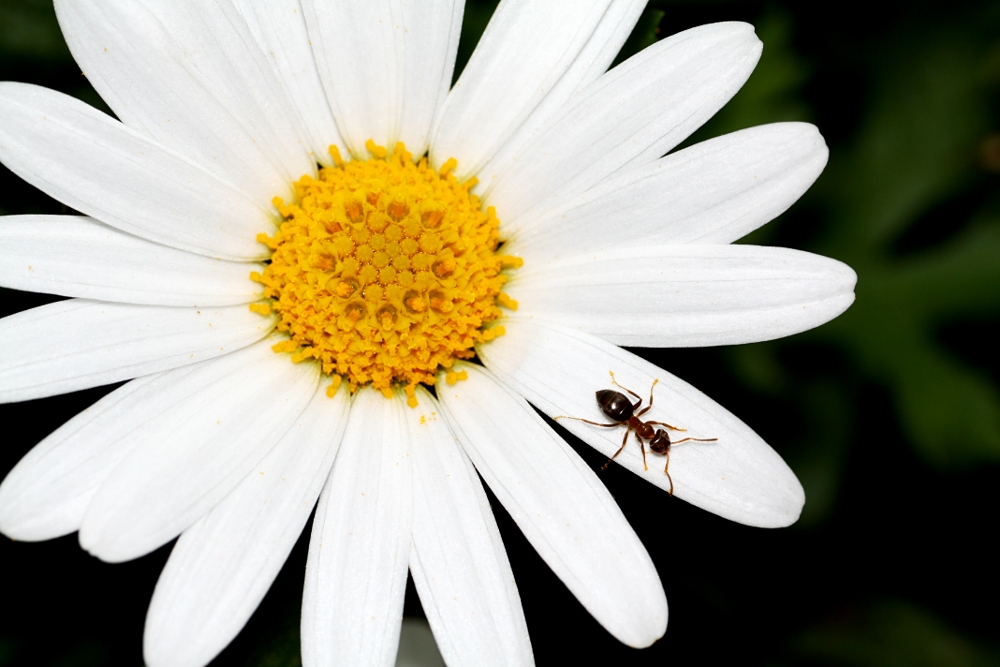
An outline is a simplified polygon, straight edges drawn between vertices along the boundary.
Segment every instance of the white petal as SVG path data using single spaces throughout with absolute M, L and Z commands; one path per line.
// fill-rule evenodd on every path
M 782 458 L 743 422 L 695 388 L 629 352 L 593 336 L 551 323 L 512 318 L 505 321 L 506 334 L 476 349 L 486 366 L 548 416 L 565 415 L 606 423 L 593 395 L 596 390 L 612 388 L 609 371 L 614 372 L 617 382 L 645 397 L 657 378 L 655 406 L 642 419 L 661 421 L 687 429 L 682 437 L 717 438 L 717 442 L 680 444 L 671 450 L 669 468 L 675 495 L 697 506 L 734 521 L 759 527 L 782 527 L 796 522 L 804 502 L 804 492 L 799 482 Z M 609 457 L 622 445 L 623 428 L 600 428 L 564 418 L 559 424 Z M 639 449 L 632 440 L 615 461 L 655 485 L 668 490 L 670 483 L 663 471 L 664 457 L 648 454 L 649 469 L 645 471 Z
M 549 0 L 542 2 L 503 0 L 494 13 L 472 56 L 445 102 L 431 142 L 431 162 L 437 166 L 453 156 L 459 163 L 455 173 L 462 177 L 477 173 L 558 83 L 586 46 L 608 11 L 610 0 L 579 3 L 572 0 Z
M 412 496 L 409 449 L 402 410 L 406 409 L 399 395 L 389 400 L 373 389 L 362 389 L 355 396 L 340 451 L 318 504 L 311 537 L 302 608 L 302 664 L 306 667 L 333 665 L 393 666 L 397 651 L 411 543 Z
M 591 36 L 570 67 L 518 128 L 503 144 L 481 170 L 485 174 L 500 173 L 516 157 L 518 153 L 572 96 L 602 75 L 612 63 L 626 40 L 632 32 L 646 5 L 646 0 L 627 0 L 611 3 Z M 479 183 L 476 190 L 488 188 L 489 183 Z
M 311 156 L 315 161 L 328 166 L 334 164 L 328 148 L 336 144 L 342 155 L 347 156 L 346 144 L 340 136 L 321 81 L 310 43 L 303 11 L 299 0 L 235 0 L 254 37 L 265 54 L 303 121 L 308 136 Z
M 72 54 L 96 90 L 126 125 L 174 149 L 264 204 L 275 196 L 289 197 L 292 181 L 316 170 L 303 142 L 297 120 L 272 69 L 234 5 L 226 0 L 118 0 L 110 3 L 91 0 L 58 0 L 55 4 L 60 25 Z
M 409 151 L 418 156 L 426 151 L 431 124 L 450 87 L 462 21 L 463 3 L 456 0 L 430 0 L 420 3 L 397 0 L 369 0 L 363 3 L 334 3 L 303 0 L 303 6 L 319 70 L 337 121 L 353 156 L 368 157 L 365 141 L 371 139 L 391 151 L 398 140 L 404 142 Z
M 319 2 L 315 0 L 302 0 L 308 31 L 322 82 L 342 136 L 353 156 L 369 157 L 364 143 L 371 138 L 377 144 L 391 148 L 399 137 L 403 73 L 402 45 L 405 27 L 402 22 L 402 2 L 395 0 L 368 0 L 364 2 Z
M 431 124 L 447 96 L 452 81 L 463 16 L 464 2 L 457 0 L 426 0 L 420 3 L 406 2 L 402 4 L 402 23 L 405 28 L 403 36 L 403 88 L 399 138 L 416 157 L 427 152 Z
M 318 387 L 319 373 L 316 364 L 291 364 L 288 355 L 271 352 L 272 338 L 203 365 L 183 379 L 189 390 L 186 395 L 128 436 L 138 443 L 98 490 L 86 512 L 80 531 L 81 546 L 106 562 L 123 562 L 150 552 L 177 536 L 219 503 L 246 477 L 297 419 Z
M 583 255 L 516 272 L 504 290 L 519 303 L 517 317 L 549 320 L 593 334 L 619 345 L 650 347 L 691 347 L 750 343 L 787 336 L 819 326 L 842 313 L 854 302 L 855 271 L 839 261 L 793 249 L 740 245 L 674 245 L 623 248 Z
M 250 271 L 263 272 L 263 265 L 218 260 L 157 244 L 119 231 L 87 217 L 25 215 L 0 217 L 0 246 L 5 250 L 0 256 L 0 285 L 15 289 L 110 301 L 167 306 L 224 306 L 248 303 L 262 298 L 262 287 L 249 279 Z
M 56 430 L 28 452 L 0 484 L 0 531 L 16 540 L 35 541 L 55 538 L 78 530 L 87 507 L 97 489 L 135 444 L 134 439 L 126 437 L 170 404 L 169 388 L 199 366 L 193 365 L 136 379 L 110 393 Z
M 410 568 L 417 591 L 445 662 L 450 666 L 533 665 L 533 657 L 521 603 L 504 547 L 486 496 L 473 466 L 438 413 L 438 404 L 426 390 L 418 390 L 419 407 L 405 410 L 413 471 L 413 551 L 410 561 Z
M 496 207 L 500 219 L 517 228 L 524 224 L 519 218 L 526 214 L 533 215 L 576 197 L 629 164 L 643 165 L 664 155 L 706 121 L 736 93 L 750 75 L 761 53 L 761 44 L 750 25 L 741 23 L 718 23 L 690 29 L 656 43 L 599 78 L 564 106 L 502 173 L 481 172 L 478 180 L 491 184 L 485 202 Z
M 691 146 L 643 167 L 626 170 L 539 218 L 524 219 L 524 224 L 517 228 L 504 222 L 505 238 L 511 239 L 504 251 L 522 256 L 529 265 L 585 253 L 621 247 L 683 243 L 731 243 L 781 214 L 809 188 L 827 164 L 828 150 L 816 127 L 805 123 L 777 123 L 738 131 Z
M 266 336 L 274 326 L 274 317 L 263 317 L 250 311 L 246 305 L 209 309 L 145 306 L 73 299 L 49 304 L 0 319 L 0 402 L 23 401 L 112 383 L 182 366 L 240 349 Z
M 346 385 L 330 400 L 321 386 L 303 413 L 274 448 L 220 504 L 180 536 L 157 583 L 145 622 L 144 655 L 148 667 L 200 667 L 209 663 L 241 630 L 269 589 L 308 520 L 333 463 L 346 424 L 349 395 Z
M 647 647 L 663 635 L 667 622 L 667 606 L 663 588 L 650 557 L 603 484 L 571 448 L 518 395 L 500 383 L 484 368 L 463 363 L 455 367 L 468 373 L 469 378 L 450 387 L 440 380 L 437 385 L 440 403 L 448 421 L 483 478 L 539 554 L 600 624 L 619 640 L 633 647 Z
M 258 259 L 267 256 L 267 249 L 256 241 L 256 233 L 274 230 L 274 218 L 247 197 L 182 156 L 122 125 L 117 121 L 72 97 L 33 85 L 5 82 L 0 84 L 0 161 L 24 180 L 71 207 L 123 231 L 177 248 L 228 259 Z

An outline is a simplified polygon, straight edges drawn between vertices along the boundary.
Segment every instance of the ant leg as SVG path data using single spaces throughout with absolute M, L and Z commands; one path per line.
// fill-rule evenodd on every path
M 613 459 L 617 457 L 625 447 L 627 443 L 628 436 L 631 431 L 631 427 L 628 427 L 624 436 L 623 441 L 621 446 L 608 460 L 601 468 L 602 471 L 607 469 Z
M 663 422 L 655 421 L 648 421 L 647 423 L 651 424 L 655 424 L 659 425 L 664 426 L 672 430 L 679 431 L 686 431 L 687 429 L 679 427 L 674 426 Z
M 665 453 L 666 458 L 666 462 L 664 472 L 668 477 L 670 483 L 670 487 L 668 492 L 671 497 L 673 495 L 674 487 L 671 476 L 668 471 L 670 456 L 669 448 Z
M 718 438 L 713 438 L 705 439 L 688 437 L 683 439 L 672 442 L 671 445 L 674 445 L 689 441 L 706 442 L 714 442 L 718 441 Z
M 640 447 L 642 454 L 644 466 L 644 470 L 648 471 L 648 467 L 646 463 L 646 452 L 643 441 L 636 431 L 635 436 L 640 445 Z
M 603 427 L 609 427 L 620 426 L 622 423 L 600 423 L 580 418 L 573 417 L 560 415 L 552 418 L 555 420 L 564 419 L 576 420 L 584 422 L 593 425 Z
M 652 407 L 653 403 L 653 391 L 655 387 L 658 382 L 658 378 L 655 378 L 651 386 L 650 393 L 649 403 L 649 407 Z
M 658 382 L 658 378 L 653 381 L 651 386 L 649 402 L 648 406 L 634 416 L 638 417 L 646 413 L 652 408 L 653 404 L 653 390 Z M 660 423 L 658 422 L 649 422 L 652 423 Z M 683 429 L 674 429 L 677 430 L 685 430 Z
M 609 371 L 612 379 L 612 383 L 620 388 L 624 389 L 627 392 L 636 398 L 638 402 L 632 406 L 635 411 L 638 407 L 642 404 L 642 400 L 640 396 L 631 390 L 621 385 L 615 380 L 614 373 L 611 371 Z

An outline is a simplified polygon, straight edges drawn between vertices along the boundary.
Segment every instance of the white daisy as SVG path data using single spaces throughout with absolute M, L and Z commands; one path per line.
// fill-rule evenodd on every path
M 629 444 L 615 460 L 646 480 L 725 518 L 759 527 L 794 523 L 805 499 L 794 473 L 749 427 L 694 388 L 617 346 L 703 346 L 767 340 L 816 327 L 850 306 L 856 275 L 842 263 L 792 250 L 729 244 L 787 209 L 818 176 L 828 157 L 823 139 L 810 124 L 782 123 L 737 132 L 668 154 L 737 92 L 758 60 L 762 45 L 746 23 L 714 24 L 675 34 L 606 72 L 644 7 L 641 0 L 503 0 L 457 84 L 449 90 L 462 16 L 456 0 L 339 2 L 331 0 L 55 0 L 59 19 L 73 56 L 121 122 L 62 94 L 20 83 L 0 83 L 0 161 L 28 182 L 87 216 L 13 216 L 0 219 L 0 285 L 73 297 L 0 320 L 0 401 L 21 401 L 132 379 L 35 446 L 0 485 L 0 531 L 18 540 L 44 540 L 78 531 L 82 547 L 109 563 L 137 558 L 179 537 L 156 588 L 146 622 L 145 653 L 149 666 L 204 666 L 238 633 L 269 588 L 317 502 L 303 604 L 302 647 L 304 665 L 393 664 L 408 569 L 445 660 L 451 665 L 530 664 L 533 658 L 517 591 L 480 475 L 545 561 L 606 630 L 630 646 L 648 646 L 664 634 L 668 618 L 664 592 L 650 557 L 594 471 L 532 410 L 605 422 L 593 394 L 616 380 L 643 395 L 657 379 L 654 408 L 642 417 L 685 427 L 687 436 L 717 441 L 674 449 L 666 476 L 662 457 Z M 565 428 L 609 457 L 619 448 L 624 430 L 564 420 Z M 436 379 L 436 398 L 416 382 Z M 497 217 L 503 254 L 495 255 Z M 461 361 L 475 351 L 482 365 Z

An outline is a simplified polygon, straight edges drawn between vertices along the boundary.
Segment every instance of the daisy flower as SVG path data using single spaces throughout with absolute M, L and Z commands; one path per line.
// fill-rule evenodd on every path
M 628 646 L 648 647 L 666 632 L 667 600 L 650 557 L 599 478 L 536 412 L 606 422 L 593 395 L 616 381 L 655 402 L 642 419 L 672 424 L 709 443 L 684 444 L 665 457 L 628 444 L 614 461 L 686 501 L 744 525 L 775 527 L 794 523 L 805 500 L 802 488 L 784 461 L 745 424 L 696 389 L 620 347 L 705 346 L 768 340 L 816 327 L 852 303 L 855 273 L 836 261 L 788 249 L 730 244 L 791 206 L 823 170 L 828 150 L 813 125 L 785 123 L 752 128 L 671 152 L 741 88 L 762 51 L 751 25 L 720 22 L 664 39 L 608 71 L 645 4 L 635 0 L 502 0 L 459 80 L 451 86 L 463 8 L 457 0 L 104 0 L 55 0 L 59 21 L 73 55 L 117 120 L 65 95 L 22 83 L 0 83 L 0 161 L 22 178 L 83 215 L 0 218 L 0 285 L 71 298 L 0 319 L 0 400 L 11 403 L 130 380 L 61 427 L 28 453 L 0 485 L 0 531 L 17 540 L 44 540 L 78 531 L 81 547 L 108 563 L 138 558 L 178 538 L 153 594 L 145 628 L 144 653 L 150 667 L 206 665 L 237 634 L 258 605 L 315 508 L 302 611 L 303 665 L 393 664 L 409 570 L 444 658 L 449 665 L 531 664 L 532 652 L 514 578 L 480 479 L 484 480 L 544 560 L 603 627 Z M 610 458 L 620 447 L 624 430 L 566 420 L 566 429 Z

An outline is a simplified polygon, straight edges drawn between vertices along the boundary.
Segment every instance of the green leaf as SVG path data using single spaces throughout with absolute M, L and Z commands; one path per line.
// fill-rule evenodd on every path
M 951 243 L 902 260 L 888 260 L 854 264 L 860 276 L 857 302 L 845 315 L 813 334 L 846 347 L 865 374 L 887 385 L 893 394 L 905 434 L 927 462 L 940 466 L 1000 460 L 1000 393 L 985 373 L 952 356 L 935 339 L 935 331 L 944 323 L 960 318 L 1000 316 L 1000 223 L 975 225 Z
M 994 88 L 990 68 L 985 65 L 990 47 L 974 34 L 972 21 L 954 26 L 923 25 L 919 31 L 903 31 L 888 42 L 875 60 L 880 64 L 870 85 L 874 93 L 871 109 L 850 152 L 831 161 L 829 173 L 822 184 L 827 198 L 837 198 L 835 231 L 844 244 L 862 241 L 867 249 L 884 248 L 892 242 L 930 206 L 955 194 L 975 175 L 977 151 L 981 138 L 992 128 L 988 102 Z
M 445 667 L 445 664 L 434 639 L 427 621 L 421 618 L 408 618 L 403 619 L 396 663 L 396 667 Z
M 790 375 L 778 359 L 779 343 L 774 340 L 760 343 L 742 345 L 723 348 L 731 369 L 744 385 L 760 394 L 777 395 L 788 390 L 792 381 Z
M 51 0 L 3 0 L 0 6 L 0 52 L 17 56 L 53 60 L 70 59 L 71 56 L 61 34 Z
M 966 465 L 982 461 L 1000 461 L 1000 393 L 986 374 L 947 351 L 936 338 L 941 327 L 952 322 L 1000 317 L 1000 219 L 984 211 L 972 220 L 939 219 L 937 233 L 953 237 L 943 244 L 901 256 L 892 245 L 932 207 L 962 196 L 978 175 L 978 148 L 991 129 L 990 102 L 998 91 L 994 62 L 1000 43 L 988 26 L 997 23 L 995 13 L 949 25 L 939 25 L 926 18 L 922 24 L 905 26 L 884 41 L 870 87 L 875 93 L 857 136 L 848 148 L 831 152 L 830 166 L 818 184 L 818 194 L 830 222 L 827 235 L 810 249 L 844 261 L 858 272 L 857 301 L 844 316 L 806 336 L 845 348 L 864 375 L 890 389 L 904 433 L 924 460 L 936 466 Z
M 300 644 L 300 633 L 298 621 L 298 613 L 288 618 L 281 628 L 273 632 L 269 632 L 267 637 L 260 644 L 253 654 L 248 662 L 248 667 L 301 667 Z
M 873 604 L 861 613 L 848 618 L 830 623 L 804 633 L 793 642 L 793 652 L 818 664 L 858 667 L 990 667 L 1000 665 L 1000 655 L 995 648 L 981 645 L 962 636 L 934 615 L 910 603 L 899 601 L 884 601 Z

